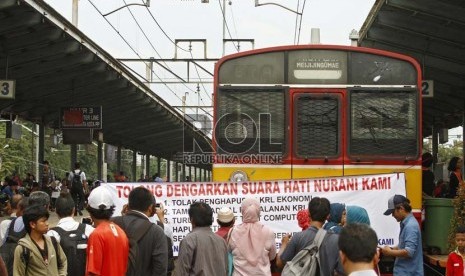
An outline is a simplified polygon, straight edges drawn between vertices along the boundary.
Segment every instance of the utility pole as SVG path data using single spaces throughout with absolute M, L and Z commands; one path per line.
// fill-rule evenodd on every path
M 72 0 L 72 23 L 76 28 L 78 25 L 78 1 L 80 0 Z
M 223 18 L 223 41 L 224 41 L 226 37 L 225 35 L 226 19 L 226 0 L 223 0 L 222 12 Z M 226 55 L 225 54 L 225 46 L 223 42 L 222 56 Z

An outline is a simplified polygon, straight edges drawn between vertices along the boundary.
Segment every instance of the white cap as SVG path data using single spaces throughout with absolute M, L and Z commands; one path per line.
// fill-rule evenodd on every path
M 100 186 L 94 189 L 93 189 L 88 198 L 88 203 L 91 208 L 98 210 L 107 210 L 111 208 L 114 204 L 112 197 L 109 191 L 103 186 Z
M 234 218 L 234 215 L 231 209 L 226 207 L 224 207 L 220 209 L 217 214 L 218 220 L 223 223 L 227 223 L 231 222 Z

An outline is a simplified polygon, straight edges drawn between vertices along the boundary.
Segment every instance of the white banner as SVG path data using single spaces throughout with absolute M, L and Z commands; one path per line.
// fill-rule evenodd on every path
M 158 202 L 162 201 L 165 206 L 165 218 L 173 229 L 174 252 L 177 256 L 180 241 L 192 230 L 188 215 L 189 205 L 196 201 L 202 201 L 208 203 L 213 209 L 215 213 L 215 221 L 212 228 L 215 232 L 218 228 L 216 221 L 216 212 L 223 207 L 230 207 L 236 215 L 236 224 L 241 224 L 241 215 L 240 208 L 242 200 L 247 197 L 254 197 L 259 198 L 261 205 L 261 222 L 271 228 L 276 234 L 276 243 L 279 248 L 283 234 L 297 232 L 301 230 L 298 225 L 296 215 L 299 210 L 308 208 L 308 204 L 312 197 L 327 197 L 331 203 L 343 203 L 347 205 L 357 205 L 366 209 L 369 215 L 372 227 L 377 232 L 379 246 L 388 245 L 398 245 L 399 225 L 393 217 L 382 215 L 387 208 L 388 199 L 395 194 L 405 195 L 405 175 L 401 173 L 308 179 L 256 181 L 238 183 L 226 182 L 142 183 L 108 183 L 103 185 L 112 193 L 116 206 L 115 215 L 119 215 L 123 205 L 127 203 L 127 199 L 130 192 L 134 187 L 143 186 L 150 190 L 154 195 Z

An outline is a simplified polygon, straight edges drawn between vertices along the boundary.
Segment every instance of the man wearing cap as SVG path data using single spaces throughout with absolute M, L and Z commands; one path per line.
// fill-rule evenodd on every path
M 385 216 L 392 215 L 400 224 L 399 245 L 392 248 L 388 246 L 382 247 L 382 253 L 383 255 L 395 257 L 394 270 L 394 275 L 424 275 L 423 268 L 423 264 L 422 241 L 420 228 L 418 223 L 411 212 L 412 208 L 408 199 L 401 195 L 395 195 L 388 200 L 388 208 L 384 214 Z
M 217 222 L 220 227 L 216 233 L 218 235 L 226 240 L 227 239 L 227 235 L 229 231 L 234 225 L 235 221 L 235 217 L 234 214 L 231 209 L 227 207 L 223 207 L 218 211 L 217 216 Z
M 87 209 L 94 223 L 95 229 L 89 237 L 87 249 L 87 260 L 86 275 L 115 276 L 123 276 L 126 274 L 129 250 L 129 241 L 124 231 L 117 225 L 109 220 L 114 212 L 115 207 L 110 193 L 105 186 L 101 186 L 92 190 L 88 198 L 88 205 Z

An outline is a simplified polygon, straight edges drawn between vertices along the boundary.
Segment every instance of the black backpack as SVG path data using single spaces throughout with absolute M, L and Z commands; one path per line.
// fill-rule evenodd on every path
M 85 230 L 86 224 L 80 223 L 77 229 L 72 231 L 67 231 L 59 227 L 55 227 L 51 229 L 57 232 L 60 236 L 60 244 L 67 258 L 68 262 L 68 276 L 80 276 L 85 275 L 86 263 L 86 251 L 88 238 L 85 234 Z
M 25 227 L 22 231 L 18 232 L 15 232 L 14 229 L 15 222 L 17 218 L 13 218 L 9 226 L 8 231 L 8 235 L 6 238 L 5 242 L 0 248 L 0 254 L 4 262 L 8 272 L 8 276 L 12 276 L 13 274 L 14 252 L 19 240 L 24 237 L 26 236 L 26 232 Z
M 74 172 L 71 185 L 73 190 L 81 189 L 83 188 L 83 184 L 81 180 L 81 175 L 82 171 L 79 171 L 79 173 L 76 173 Z
M 136 273 L 137 271 L 136 266 L 137 268 L 138 251 L 139 253 L 138 243 L 141 238 L 146 234 L 153 224 L 150 221 L 146 221 L 141 227 L 137 228 L 135 232 L 132 237 L 128 235 L 127 236 L 129 240 L 129 247 L 128 264 L 126 274 L 126 276 L 141 276 Z M 124 216 L 119 216 L 121 217 L 116 217 L 111 220 L 122 228 L 127 235 L 127 226 L 124 220 Z
M 175 267 L 174 260 L 173 247 L 173 243 L 170 237 L 165 234 L 167 240 L 168 250 L 168 265 L 167 267 L 168 275 L 170 275 L 172 271 L 173 271 Z M 159 225 L 163 230 L 164 228 L 164 224 L 159 221 L 157 221 L 157 225 Z

